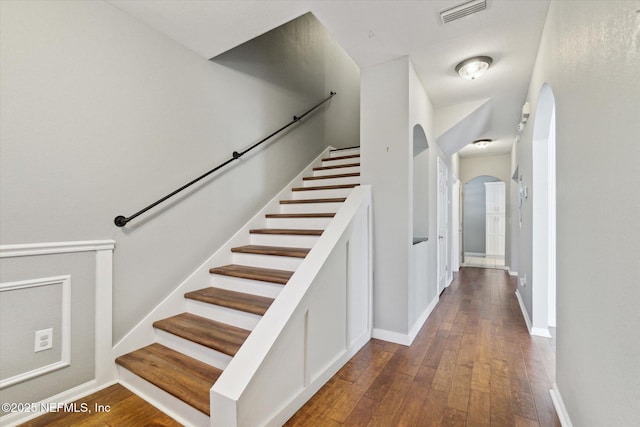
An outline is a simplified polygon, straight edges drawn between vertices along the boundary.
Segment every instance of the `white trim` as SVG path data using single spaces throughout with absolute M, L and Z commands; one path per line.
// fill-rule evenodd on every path
M 486 257 L 486 253 L 470 252 L 464 252 L 465 258 L 466 256 L 477 257 Z
M 538 336 L 548 338 L 552 338 L 552 336 L 547 328 L 532 327 L 532 324 L 523 301 L 519 292 L 519 290 L 516 290 L 515 293 L 528 330 L 530 335 Z
M 8 413 L 0 418 L 0 425 L 7 427 L 14 427 L 42 415 L 46 412 L 39 409 L 48 404 L 66 403 L 70 403 L 97 391 L 117 383 L 116 381 L 104 385 L 98 388 L 95 379 L 85 383 L 48 398 L 42 400 L 33 404 L 40 410 L 33 412 L 20 412 Z
M 409 335 L 387 330 L 375 328 L 372 331 L 372 338 L 379 339 L 385 341 L 403 345 L 408 346 L 411 344 Z
M 549 391 L 551 396 L 552 401 L 562 427 L 574 427 L 571 421 L 566 407 L 563 400 L 560 392 L 556 383 L 554 383 L 552 389 Z
M 111 250 L 101 250 L 96 252 L 95 263 L 95 354 L 95 377 L 98 386 L 108 383 L 117 379 L 117 372 L 113 350 L 112 332 L 113 304 L 112 300 L 113 296 L 113 254 Z
M 414 324 L 408 334 L 407 334 L 376 328 L 372 329 L 372 337 L 381 340 L 406 346 L 410 346 L 413 342 L 424 324 L 428 319 L 439 301 L 439 296 L 436 296 L 426 308 Z
M 510 268 L 510 266 L 506 266 L 506 269 L 509 275 L 512 276 L 518 276 L 518 272 L 516 271 L 512 271 Z
M 115 249 L 115 242 L 112 240 L 97 240 L 93 241 L 56 242 L 22 244 L 0 245 L 0 258 L 5 258 L 65 253 L 84 252 L 110 250 Z
M 439 296 L 436 296 L 429 304 L 414 324 L 409 333 L 409 342 L 410 340 L 409 346 L 413 342 L 423 326 L 437 305 L 439 301 Z
M 71 362 L 70 358 L 71 352 L 71 276 L 69 275 L 51 277 L 34 279 L 4 283 L 0 283 L 0 293 L 9 291 L 48 286 L 61 285 L 62 302 L 61 307 L 61 349 L 60 360 L 53 363 L 24 372 L 5 379 L 0 380 L 0 390 L 12 385 L 70 366 Z
M 523 317 L 527 327 L 527 330 L 531 333 L 532 324 L 523 301 L 520 294 L 518 289 L 516 289 L 515 294 L 519 304 Z

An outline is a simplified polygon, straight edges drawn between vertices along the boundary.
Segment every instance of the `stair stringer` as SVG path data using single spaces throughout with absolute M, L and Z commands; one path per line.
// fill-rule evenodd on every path
M 354 189 L 320 238 L 213 386 L 210 393 L 211 426 L 223 427 L 279 426 L 283 424 L 315 393 L 371 338 L 372 322 L 371 186 L 359 186 Z
M 313 168 L 322 164 L 322 158 L 327 156 L 333 147 L 329 146 L 275 196 L 226 242 L 212 255 L 208 258 L 164 299 L 113 347 L 111 361 L 115 364 L 115 358 L 157 341 L 153 326 L 153 322 L 187 311 L 187 302 L 184 297 L 185 293 L 197 290 L 209 284 L 211 280 L 210 266 L 228 264 L 232 262 L 232 255 L 231 248 L 248 244 L 250 237 L 249 230 L 256 228 L 264 228 L 266 223 L 265 214 L 279 211 L 279 203 L 281 199 L 291 198 L 291 188 L 302 186 L 304 176 L 308 176 L 312 172 Z

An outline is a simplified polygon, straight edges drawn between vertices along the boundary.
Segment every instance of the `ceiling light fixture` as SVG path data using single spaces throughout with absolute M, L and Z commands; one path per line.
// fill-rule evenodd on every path
M 473 141 L 474 146 L 475 146 L 481 149 L 485 149 L 492 141 L 492 139 L 480 139 Z
M 492 57 L 484 56 L 480 56 L 467 59 L 461 62 L 455 67 L 455 71 L 462 77 L 466 79 L 473 80 L 480 76 L 489 68 L 493 61 Z

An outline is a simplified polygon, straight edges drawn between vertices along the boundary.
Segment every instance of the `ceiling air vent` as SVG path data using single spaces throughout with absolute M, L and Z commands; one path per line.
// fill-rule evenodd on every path
M 461 18 L 486 9 L 486 0 L 470 0 L 450 8 L 441 12 L 440 15 L 443 24 L 445 24 L 457 19 Z

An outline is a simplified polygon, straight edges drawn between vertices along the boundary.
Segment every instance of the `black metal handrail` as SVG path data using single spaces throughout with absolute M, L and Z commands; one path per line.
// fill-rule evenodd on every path
M 294 116 L 292 121 L 262 139 L 245 150 L 240 152 L 234 151 L 231 158 L 186 184 L 160 199 L 128 217 L 120 215 L 114 218 L 114 222 L 116 226 L 121 227 L 125 226 L 127 223 L 161 203 L 222 168 L 235 160 L 239 159 L 247 153 L 281 132 L 298 122 L 303 118 L 335 96 L 336 92 L 331 91 L 329 96 L 299 116 Z

